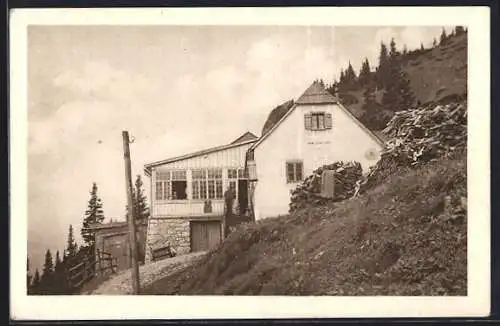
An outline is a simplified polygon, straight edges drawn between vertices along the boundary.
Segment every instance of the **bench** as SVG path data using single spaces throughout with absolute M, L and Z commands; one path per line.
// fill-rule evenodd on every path
M 152 261 L 156 261 L 161 260 L 167 258 L 175 257 L 176 255 L 175 251 L 169 245 L 161 247 L 157 248 L 151 250 L 152 256 Z

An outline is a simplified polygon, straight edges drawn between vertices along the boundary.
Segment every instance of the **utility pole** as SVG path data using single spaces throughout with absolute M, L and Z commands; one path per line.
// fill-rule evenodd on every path
M 140 290 L 139 271 L 137 256 L 136 228 L 135 221 L 133 199 L 132 191 L 131 170 L 131 165 L 129 143 L 130 145 L 129 135 L 127 131 L 122 131 L 124 153 L 125 167 L 126 189 L 127 196 L 128 212 L 127 216 L 129 232 L 129 258 L 130 266 L 132 270 L 132 284 L 133 294 L 138 294 Z

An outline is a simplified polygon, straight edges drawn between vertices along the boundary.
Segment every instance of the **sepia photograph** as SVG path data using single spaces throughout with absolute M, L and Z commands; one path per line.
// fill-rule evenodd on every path
M 289 24 L 228 23 L 142 24 L 25 24 L 25 114 L 25 223 L 24 292 L 27 298 L 126 296 L 129 300 L 181 298 L 249 298 L 376 297 L 466 298 L 485 286 L 471 287 L 472 265 L 486 267 L 471 260 L 471 231 L 476 238 L 489 234 L 489 229 L 472 229 L 473 218 L 489 221 L 489 209 L 474 213 L 478 205 L 470 202 L 487 184 L 471 192 L 471 163 L 478 160 L 479 174 L 488 163 L 481 160 L 489 149 L 471 144 L 471 126 L 482 128 L 470 116 L 482 114 L 484 128 L 490 125 L 483 112 L 490 110 L 470 103 L 487 84 L 472 87 L 470 62 L 473 27 L 465 23 L 441 23 L 327 24 L 319 22 Z M 478 279 L 489 283 L 489 271 L 484 270 Z M 483 301 L 482 311 L 489 310 L 488 301 Z M 473 251 L 485 248 L 478 241 Z

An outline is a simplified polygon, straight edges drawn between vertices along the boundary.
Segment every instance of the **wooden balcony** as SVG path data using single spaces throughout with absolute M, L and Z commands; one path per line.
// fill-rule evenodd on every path
M 207 210 L 205 207 L 205 200 L 187 200 L 178 200 L 160 201 L 156 201 L 153 206 L 152 215 L 154 217 L 170 217 L 193 216 L 211 216 L 222 215 L 224 212 L 224 199 L 211 199 L 211 210 Z

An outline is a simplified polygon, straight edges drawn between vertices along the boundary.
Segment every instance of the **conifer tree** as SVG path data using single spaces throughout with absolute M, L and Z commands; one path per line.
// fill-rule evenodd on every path
M 135 206 L 136 220 L 141 221 L 147 220 L 150 214 L 147 204 L 147 199 L 144 193 L 143 184 L 142 180 L 140 175 L 137 175 L 135 183 L 134 198 Z M 320 80 L 320 83 L 324 86 L 323 80 Z
M 28 293 L 31 294 L 38 294 L 40 289 L 40 274 L 38 268 L 36 268 L 30 287 L 28 289 Z
M 396 47 L 395 39 L 393 38 L 392 37 L 390 44 L 390 50 L 389 54 L 390 58 L 394 58 L 399 54 Z
M 345 70 L 341 69 L 340 74 L 339 83 L 341 84 L 345 83 L 345 76 L 344 71 Z
M 40 281 L 40 287 L 43 294 L 48 294 L 52 293 L 54 285 L 54 265 L 52 255 L 50 251 L 50 249 L 47 249 L 45 256 L 45 260 Z
M 447 35 L 445 30 L 443 27 L 440 37 L 440 43 L 438 44 L 442 45 L 445 44 L 445 43 L 447 39 Z
M 383 42 L 381 42 L 379 58 L 379 63 L 376 75 L 377 80 L 377 84 L 379 88 L 383 88 L 387 82 L 389 69 L 389 59 L 387 47 Z
M 338 84 L 337 80 L 334 80 L 332 84 L 327 88 L 327 91 L 334 96 L 338 97 Z
M 386 88 L 382 98 L 382 104 L 385 109 L 392 111 L 406 110 L 412 107 L 414 103 L 415 99 L 412 91 L 410 86 L 410 82 L 405 72 L 401 68 L 397 61 L 391 65 L 391 76 L 390 81 Z
M 364 86 L 368 84 L 370 82 L 371 76 L 371 71 L 369 62 L 367 58 L 365 58 L 362 63 L 362 65 L 360 71 L 358 80 L 360 85 L 360 86 Z
M 437 41 L 435 37 L 433 40 L 432 46 L 433 44 L 433 47 L 436 47 L 437 45 Z
M 101 224 L 104 220 L 104 215 L 102 206 L 102 202 L 97 193 L 97 186 L 94 181 L 90 194 L 91 198 L 88 202 L 88 208 L 86 211 L 81 230 L 81 234 L 84 241 L 87 247 L 93 248 L 95 241 L 95 235 L 91 228 L 92 224 Z
M 63 259 L 71 259 L 75 257 L 78 251 L 78 246 L 74 238 L 73 228 L 71 224 L 70 224 L 68 232 L 67 243 L 67 245 Z
M 347 83 L 351 85 L 355 83 L 357 77 L 355 72 L 353 68 L 351 63 L 349 62 L 347 67 L 345 76 L 346 76 Z
M 455 26 L 454 32 L 455 30 L 455 35 L 457 35 L 457 36 L 465 33 L 465 30 L 463 26 Z
M 28 292 L 31 285 L 31 278 L 32 278 L 30 274 L 30 261 L 28 256 L 27 261 L 27 286 Z
M 66 262 L 61 260 L 59 253 L 57 250 L 56 255 L 54 273 L 54 292 L 58 294 L 62 294 L 69 293 L 69 288 L 67 283 L 66 270 L 65 266 Z
M 369 129 L 374 130 L 382 130 L 390 119 L 391 115 L 387 114 L 387 112 L 383 110 L 382 106 L 376 101 L 375 94 L 375 89 L 374 85 L 368 85 L 363 94 L 364 99 L 364 103 L 362 107 L 363 111 L 363 114 L 360 119 Z
M 423 43 L 421 42 L 420 46 L 420 50 L 423 51 L 425 50 Z

